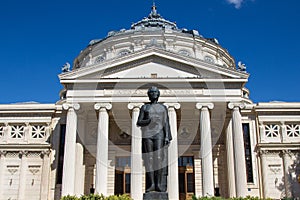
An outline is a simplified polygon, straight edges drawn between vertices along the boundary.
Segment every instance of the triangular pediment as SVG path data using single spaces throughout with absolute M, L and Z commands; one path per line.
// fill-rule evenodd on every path
M 248 79 L 248 74 L 239 72 L 235 70 L 212 64 L 194 58 L 186 57 L 160 49 L 152 48 L 137 52 L 131 54 L 98 64 L 80 68 L 64 74 L 59 75 L 61 81 L 66 80 L 84 80 L 107 79 L 131 79 L 138 78 L 136 79 L 145 78 L 179 78 L 184 79 L 199 78 L 212 79 L 216 78 L 229 79 Z
M 193 78 L 197 77 L 197 75 L 193 73 L 186 70 L 181 70 L 174 68 L 176 67 L 167 66 L 163 64 L 153 62 L 149 62 L 135 67 L 131 67 L 127 69 L 119 71 L 115 73 L 108 73 L 103 75 L 103 78 Z

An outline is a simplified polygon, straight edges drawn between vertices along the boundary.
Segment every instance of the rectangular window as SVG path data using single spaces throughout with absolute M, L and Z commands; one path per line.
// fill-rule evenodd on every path
M 152 73 L 151 76 L 151 78 L 157 78 L 157 73 Z
M 245 153 L 246 171 L 247 178 L 247 182 L 249 183 L 253 183 L 253 171 L 252 160 L 251 147 L 250 134 L 249 123 L 244 123 L 242 124 L 243 130 Z
M 56 183 L 58 184 L 62 184 L 62 179 L 63 167 L 64 153 L 65 137 L 66 128 L 66 124 L 61 124 L 60 127 L 60 137 L 58 153 L 58 159 L 57 176 Z
M 179 157 L 178 160 L 178 166 L 181 167 L 190 166 L 194 166 L 194 161 L 193 156 L 181 156 L 183 157 Z

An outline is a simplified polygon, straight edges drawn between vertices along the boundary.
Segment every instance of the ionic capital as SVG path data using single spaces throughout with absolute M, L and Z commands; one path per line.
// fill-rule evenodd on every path
M 5 156 L 6 156 L 7 152 L 6 150 L 0 150 L 0 157 Z
M 44 158 L 45 156 L 49 156 L 51 152 L 50 150 L 45 150 L 41 151 L 41 158 Z
M 108 103 L 97 103 L 94 105 L 94 109 L 96 110 L 100 110 L 101 108 L 105 108 L 106 110 L 110 110 L 112 108 L 112 104 Z
M 22 151 L 19 151 L 19 158 L 22 158 L 23 156 L 27 156 L 29 152 L 26 150 Z
M 171 108 L 178 109 L 176 110 L 180 109 L 181 105 L 178 103 L 164 103 L 164 104 L 168 109 Z
M 265 155 L 271 153 L 267 150 L 260 149 L 259 151 L 259 155 Z
M 212 109 L 214 108 L 214 104 L 212 103 L 204 103 L 200 102 L 202 103 L 197 103 L 196 106 L 196 108 L 200 110 L 201 109 L 205 108 Z
M 287 149 L 283 149 L 282 151 L 281 149 L 280 155 L 281 157 L 285 157 L 286 156 L 291 157 L 293 155 L 292 151 Z
M 143 103 L 129 103 L 128 105 L 128 109 L 131 110 L 135 108 L 139 108 L 139 109 L 145 104 Z
M 79 110 L 80 108 L 80 104 L 78 103 L 64 103 L 62 106 L 64 110 L 69 110 L 71 108 L 75 110 Z
M 228 108 L 231 109 L 241 109 L 245 108 L 245 103 L 243 102 L 232 102 L 228 103 Z

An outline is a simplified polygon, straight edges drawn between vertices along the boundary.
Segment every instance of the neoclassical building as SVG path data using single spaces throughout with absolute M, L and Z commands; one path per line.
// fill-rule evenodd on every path
M 131 29 L 109 32 L 106 38 L 92 41 L 75 59 L 71 70 L 67 64 L 59 76 L 63 88 L 58 101 L 52 104 L 26 103 L 0 105 L 0 200 L 12 199 L 25 200 L 29 199 L 56 200 L 66 194 L 77 195 L 88 194 L 92 192 L 108 195 L 128 193 L 134 200 L 141 200 L 145 189 L 145 171 L 142 158 L 141 141 L 141 130 L 136 124 L 140 108 L 144 103 L 148 102 L 147 89 L 151 86 L 157 86 L 161 93 L 159 101 L 168 107 L 169 118 L 173 139 L 169 147 L 169 162 L 168 191 L 170 200 L 180 200 L 191 199 L 192 195 L 234 197 L 250 195 L 277 199 L 285 197 L 300 197 L 300 103 L 271 102 L 267 103 L 253 103 L 245 86 L 249 77 L 243 64 L 236 65 L 234 58 L 213 38 L 205 38 L 195 30 L 179 29 L 176 24 L 165 19 L 158 14 L 154 4 L 151 13 L 140 21 L 131 25 Z

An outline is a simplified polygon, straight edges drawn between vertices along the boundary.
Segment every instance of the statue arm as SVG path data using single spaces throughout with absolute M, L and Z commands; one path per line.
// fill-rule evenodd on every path
M 146 126 L 150 124 L 151 120 L 149 117 L 149 111 L 146 110 L 145 106 L 144 104 L 140 110 L 137 122 L 137 126 L 142 126 L 140 127 Z
M 165 145 L 168 145 L 172 139 L 172 136 L 170 127 L 169 120 L 168 111 L 166 107 L 165 108 L 164 123 L 165 140 Z

